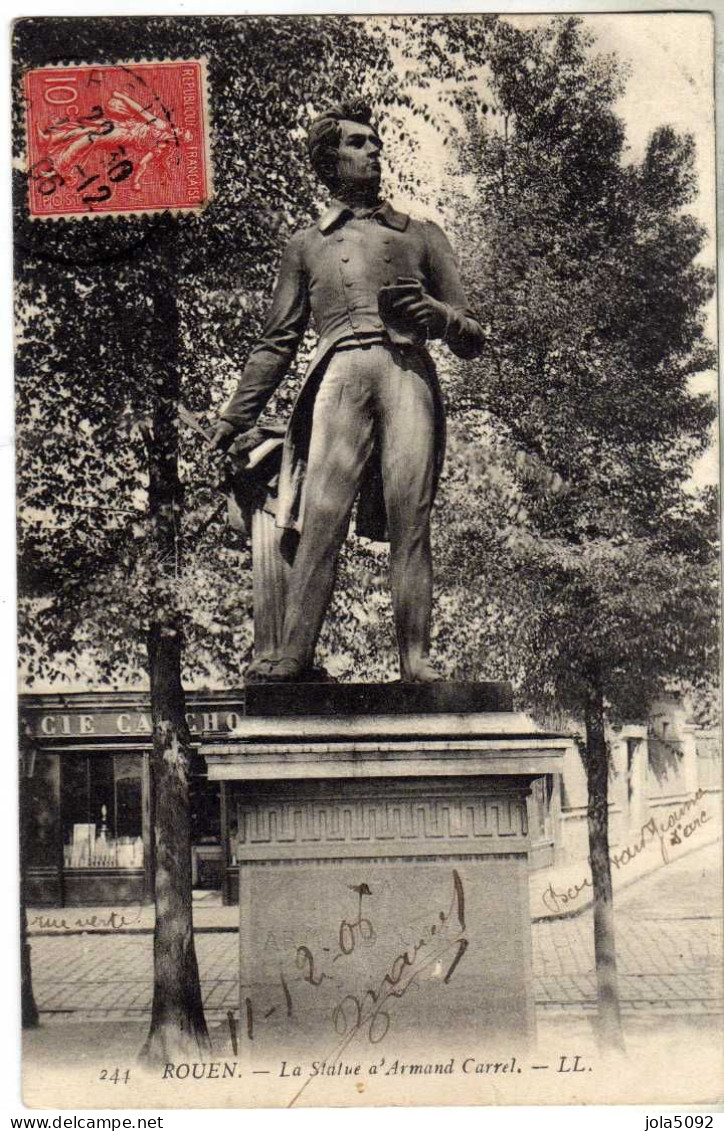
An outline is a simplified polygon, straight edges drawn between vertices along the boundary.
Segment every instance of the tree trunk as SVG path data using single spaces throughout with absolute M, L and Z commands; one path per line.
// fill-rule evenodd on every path
M 211 1048 L 205 1021 L 193 933 L 191 863 L 191 839 L 188 782 L 191 749 L 181 675 L 183 636 L 176 598 L 180 561 L 180 527 L 182 491 L 178 470 L 179 333 L 173 241 L 170 234 L 155 269 L 153 290 L 156 331 L 155 371 L 149 375 L 153 388 L 152 428 L 146 431 L 149 468 L 149 508 L 156 575 L 151 580 L 152 609 L 147 640 L 153 729 L 151 776 L 154 799 L 155 878 L 154 991 L 150 1032 L 140 1055 L 143 1061 L 154 1064 L 199 1058 Z
M 142 1060 L 154 1064 L 193 1059 L 209 1050 L 210 1044 L 204 1015 L 193 931 L 192 907 L 190 822 L 188 790 L 189 755 L 190 749 L 185 719 L 184 694 L 180 678 L 181 642 L 179 629 L 167 624 L 155 623 L 149 633 L 149 657 L 153 727 L 152 776 L 155 798 L 155 890 L 156 922 L 154 934 L 154 991 L 150 1032 L 141 1053 Z
M 608 828 L 608 760 L 604 726 L 603 694 L 600 686 L 593 686 L 589 692 L 586 704 L 586 755 L 585 764 L 588 788 L 588 827 L 590 860 L 593 886 L 594 944 L 598 1006 L 597 1017 L 598 1039 L 602 1051 L 625 1050 L 621 1021 L 617 973 L 612 885 Z
M 23 892 L 25 877 L 21 871 L 20 937 L 21 957 L 21 1021 L 23 1029 L 34 1029 L 39 1027 L 39 1015 L 33 992 L 31 961 L 31 950 L 27 934 L 27 918 L 24 893 Z
M 26 763 L 27 756 L 23 749 L 21 736 L 20 780 L 19 785 L 19 853 L 20 875 L 20 924 L 21 998 L 21 1021 L 23 1029 L 33 1029 L 39 1027 L 39 1016 L 32 985 L 31 948 L 28 941 L 26 903 L 26 868 L 28 839 L 27 820 L 27 805 L 28 769 Z

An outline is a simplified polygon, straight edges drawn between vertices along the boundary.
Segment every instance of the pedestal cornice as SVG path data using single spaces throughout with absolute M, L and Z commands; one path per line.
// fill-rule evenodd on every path
M 232 733 L 205 736 L 202 746 L 211 780 L 254 780 L 296 778 L 330 778 L 498 775 L 521 775 L 529 779 L 560 770 L 564 754 L 572 744 L 566 736 L 538 733 L 530 717 L 514 711 L 454 714 L 273 717 L 246 716 Z

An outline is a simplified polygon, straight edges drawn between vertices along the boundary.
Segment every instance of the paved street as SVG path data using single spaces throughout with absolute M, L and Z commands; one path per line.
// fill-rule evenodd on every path
M 722 929 L 721 844 L 715 842 L 661 869 L 615 897 L 621 999 L 625 1010 L 675 1014 L 722 1012 Z M 150 1010 L 152 989 L 152 950 L 150 934 L 117 934 L 35 936 L 32 940 L 33 982 L 43 1022 L 75 1020 L 129 1020 Z M 536 999 L 541 1012 L 586 1011 L 595 1003 L 592 915 L 589 910 L 575 918 L 535 922 L 533 929 Z M 237 934 L 233 930 L 197 932 L 196 941 L 207 1018 L 212 1019 L 238 1007 L 237 972 Z

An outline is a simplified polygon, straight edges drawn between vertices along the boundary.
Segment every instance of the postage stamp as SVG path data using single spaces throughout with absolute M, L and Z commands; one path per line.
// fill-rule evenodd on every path
M 29 215 L 47 218 L 115 213 L 122 214 L 166 210 L 196 210 L 204 206 L 212 194 L 203 60 L 50 67 L 30 71 L 25 78 Z

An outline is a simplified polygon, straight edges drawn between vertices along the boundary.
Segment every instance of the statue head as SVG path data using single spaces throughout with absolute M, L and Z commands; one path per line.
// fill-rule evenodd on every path
M 313 168 L 326 187 L 336 196 L 344 196 L 351 191 L 357 195 L 377 196 L 381 173 L 379 157 L 382 143 L 371 121 L 372 115 L 371 108 L 360 99 L 331 106 L 312 122 L 308 132 L 308 148 Z

